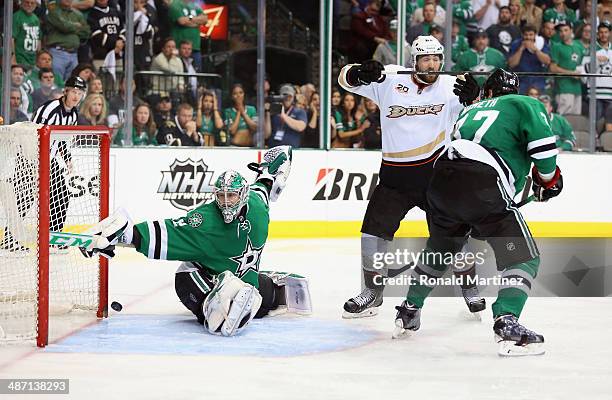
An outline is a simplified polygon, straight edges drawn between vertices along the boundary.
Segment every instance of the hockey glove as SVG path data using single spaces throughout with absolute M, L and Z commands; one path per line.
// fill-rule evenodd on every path
M 133 223 L 125 211 L 119 208 L 110 216 L 104 219 L 87 231 L 88 234 L 92 235 L 93 239 L 86 248 L 80 247 L 81 252 L 86 258 L 90 258 L 99 255 L 109 259 L 115 257 L 115 245 L 120 242 L 125 243 L 131 243 L 131 239 L 133 228 Z
M 563 187 L 563 179 L 559 168 L 557 165 L 553 178 L 547 182 L 543 181 L 535 166 L 532 167 L 532 177 L 533 181 L 532 188 L 535 201 L 544 202 L 559 195 Z
M 368 60 L 361 64 L 351 67 L 347 73 L 347 81 L 351 86 L 368 85 L 373 82 L 382 82 L 384 79 L 382 72 L 385 68 L 383 64 L 375 60 Z
M 467 73 L 462 76 L 458 75 L 454 87 L 453 93 L 458 96 L 460 103 L 466 106 L 470 105 L 479 97 L 480 93 L 480 88 L 477 82 L 471 74 Z
M 265 152 L 263 156 L 263 161 L 261 164 L 253 163 L 248 164 L 248 168 L 258 173 L 256 181 L 264 183 L 269 189 L 269 197 L 270 201 L 276 201 L 286 185 L 287 180 L 291 169 L 292 155 L 292 150 L 291 146 L 284 145 L 274 147 Z

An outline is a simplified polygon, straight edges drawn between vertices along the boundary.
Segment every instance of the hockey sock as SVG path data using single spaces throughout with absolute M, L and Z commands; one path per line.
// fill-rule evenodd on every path
M 383 239 L 375 236 L 364 233 L 362 233 L 361 240 L 361 255 L 364 278 L 364 283 L 366 287 L 372 289 L 383 290 L 384 286 L 381 281 L 375 280 L 375 277 L 380 275 L 387 276 L 387 266 L 382 261 L 378 260 L 377 254 L 385 255 L 388 250 L 389 241 Z
M 505 269 L 501 277 L 505 279 L 500 287 L 497 299 L 492 306 L 492 310 L 494 318 L 506 314 L 512 314 L 519 318 L 533 285 L 534 279 L 537 275 L 540 261 L 539 256 L 529 261 L 511 266 Z
M 436 286 L 436 280 L 443 277 L 449 266 L 444 261 L 443 257 L 441 257 L 442 253 L 434 252 L 430 249 L 426 248 L 423 253 L 422 258 L 420 258 L 412 273 L 410 286 L 406 298 L 406 300 L 419 308 L 422 308 L 425 300 Z

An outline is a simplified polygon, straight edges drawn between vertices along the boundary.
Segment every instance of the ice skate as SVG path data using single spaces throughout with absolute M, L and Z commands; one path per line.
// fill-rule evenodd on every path
M 395 323 L 395 328 L 392 335 L 392 339 L 401 339 L 409 337 L 420 328 L 420 309 L 404 300 L 400 306 L 396 306 L 397 313 Z
M 344 311 L 342 317 L 346 319 L 369 317 L 374 316 L 378 314 L 378 309 L 383 301 L 383 292 L 380 290 L 365 288 L 360 294 L 347 300 L 344 305 Z
M 486 308 L 486 300 L 480 295 L 479 290 L 477 286 L 466 288 L 461 288 L 462 295 L 467 306 L 469 311 L 469 315 L 470 319 L 474 319 L 482 322 L 482 313 Z
M 499 344 L 498 353 L 501 356 L 516 356 L 539 355 L 544 354 L 545 350 L 543 346 L 544 342 L 544 337 L 526 328 L 519 323 L 517 318 L 513 315 L 503 315 L 496 318 L 493 329 L 495 334 L 495 341 Z

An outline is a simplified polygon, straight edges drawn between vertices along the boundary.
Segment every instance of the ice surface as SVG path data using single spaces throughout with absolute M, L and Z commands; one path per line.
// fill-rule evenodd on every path
M 76 320 L 54 327 L 54 342 L 44 351 L 30 346 L 0 346 L 0 378 L 70 378 L 70 399 L 236 399 L 251 398 L 274 399 L 540 399 L 612 399 L 612 350 L 609 344 L 612 333 L 612 298 L 532 298 L 528 302 L 521 320 L 527 327 L 545 335 L 547 352 L 545 356 L 509 359 L 497 357 L 488 309 L 483 322 L 469 321 L 462 316 L 465 306 L 461 298 L 433 298 L 428 300 L 423 311 L 421 331 L 407 341 L 390 340 L 396 306 L 402 299 L 386 297 L 379 316 L 360 320 L 341 320 L 342 302 L 359 291 L 359 239 L 323 239 L 318 240 L 272 240 L 267 246 L 262 259 L 262 268 L 296 272 L 309 277 L 314 310 L 313 317 L 283 317 L 256 321 L 243 336 L 231 338 L 214 337 L 203 333 L 175 296 L 173 286 L 175 263 L 150 261 L 126 248 L 111 264 L 110 300 L 123 303 L 122 313 L 111 312 L 109 320 L 101 322 Z

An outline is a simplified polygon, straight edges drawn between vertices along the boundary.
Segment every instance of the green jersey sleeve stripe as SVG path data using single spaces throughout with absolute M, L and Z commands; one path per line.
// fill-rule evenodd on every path
M 154 258 L 154 254 L 156 238 L 155 230 L 152 221 L 147 221 L 147 227 L 149 240 L 148 247 L 147 257 L 150 258 Z
M 168 241 L 168 234 L 165 220 L 164 220 L 159 221 L 159 222 L 161 230 L 160 257 L 159 259 L 165 260 L 167 259 Z
M 534 148 L 542 146 L 553 143 L 554 144 L 556 140 L 554 136 L 549 136 L 551 137 L 547 137 L 540 139 L 535 140 L 527 143 L 527 150 L 529 151 Z

